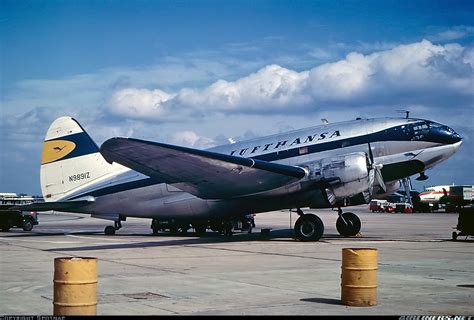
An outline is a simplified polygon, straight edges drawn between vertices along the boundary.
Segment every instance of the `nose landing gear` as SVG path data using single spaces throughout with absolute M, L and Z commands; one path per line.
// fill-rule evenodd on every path
M 339 216 L 336 222 L 336 228 L 340 235 L 347 237 L 353 236 L 357 235 L 360 231 L 361 227 L 361 222 L 358 216 L 351 212 L 347 212 L 343 213 L 341 209 L 342 208 L 338 208 L 338 214 Z

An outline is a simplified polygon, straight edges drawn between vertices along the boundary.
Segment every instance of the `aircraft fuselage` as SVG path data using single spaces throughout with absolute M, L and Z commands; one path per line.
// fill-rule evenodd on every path
M 461 138 L 449 127 L 426 120 L 418 119 L 385 118 L 381 119 L 363 119 L 322 125 L 211 148 L 208 151 L 295 166 L 306 167 L 317 161 L 358 152 L 367 154 L 370 147 L 375 162 L 382 165 L 383 179 L 387 184 L 426 170 L 451 156 L 461 146 Z M 258 194 L 222 200 L 204 200 L 130 169 L 124 167 L 110 174 L 109 179 L 92 183 L 72 191 L 65 195 L 62 200 L 70 200 L 90 196 L 96 198 L 94 203 L 79 210 L 102 217 L 109 215 L 113 221 L 115 216 L 145 217 L 163 219 L 195 218 L 221 216 L 236 216 L 248 213 L 256 213 L 286 208 L 313 207 L 328 207 L 328 203 L 323 200 L 324 191 L 310 184 L 307 180 Z

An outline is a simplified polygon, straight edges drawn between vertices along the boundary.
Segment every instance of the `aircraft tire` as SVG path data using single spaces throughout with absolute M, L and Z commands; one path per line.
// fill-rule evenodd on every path
M 197 223 L 193 225 L 193 227 L 195 231 L 195 233 L 199 236 L 205 235 L 207 229 L 207 225 L 201 223 Z
M 361 224 L 360 220 L 358 216 L 351 212 L 347 212 L 342 214 L 342 218 L 340 217 L 339 216 L 336 222 L 336 228 L 340 235 L 347 237 L 354 236 L 358 234 L 361 228 Z
M 104 230 L 104 234 L 107 235 L 114 235 L 115 233 L 115 227 L 113 226 L 106 226 Z
M 321 219 L 317 216 L 313 214 L 305 214 L 300 216 L 296 222 L 294 229 L 296 238 L 301 241 L 318 241 L 322 236 L 324 232 L 324 225 Z
M 234 232 L 234 228 L 232 223 L 231 221 L 227 221 L 229 222 L 225 223 L 224 230 L 224 235 L 227 236 L 232 236 L 233 232 Z

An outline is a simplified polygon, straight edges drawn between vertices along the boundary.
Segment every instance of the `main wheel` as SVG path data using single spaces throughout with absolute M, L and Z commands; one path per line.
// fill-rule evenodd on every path
M 224 230 L 224 235 L 227 236 L 232 236 L 232 235 L 234 231 L 234 227 L 232 222 L 230 221 L 229 221 L 225 223 Z
M 457 240 L 458 235 L 454 230 L 452 233 L 452 240 Z
M 201 236 L 205 234 L 207 229 L 207 223 L 196 223 L 192 225 L 194 226 L 193 227 L 195 231 L 195 233 L 199 236 Z
M 31 231 L 33 228 L 33 222 L 32 224 L 31 220 L 27 219 L 23 221 L 22 226 L 22 227 L 24 231 Z
M 338 218 L 336 222 L 336 228 L 340 235 L 344 236 L 345 237 L 354 236 L 358 234 L 361 228 L 361 224 L 360 220 L 356 214 L 349 212 L 347 212 L 342 214 L 342 218 L 340 215 Z
M 317 216 L 313 214 L 305 214 L 300 216 L 296 222 L 294 229 L 296 238 L 301 241 L 318 241 L 322 236 L 324 232 L 324 225 L 321 219 Z
M 113 226 L 109 226 L 105 227 L 104 231 L 105 235 L 114 235 L 115 233 L 115 227 Z

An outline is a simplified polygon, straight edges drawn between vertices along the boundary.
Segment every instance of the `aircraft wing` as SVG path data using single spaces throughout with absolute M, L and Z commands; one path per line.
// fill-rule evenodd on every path
M 246 158 L 233 156 L 207 151 L 129 138 L 113 138 L 104 142 L 100 148 L 100 152 L 108 162 L 116 162 L 144 174 L 169 184 L 173 184 L 175 187 L 204 199 L 217 199 L 230 198 L 257 193 L 277 188 L 299 180 L 306 175 L 306 171 L 300 167 L 290 166 Z

